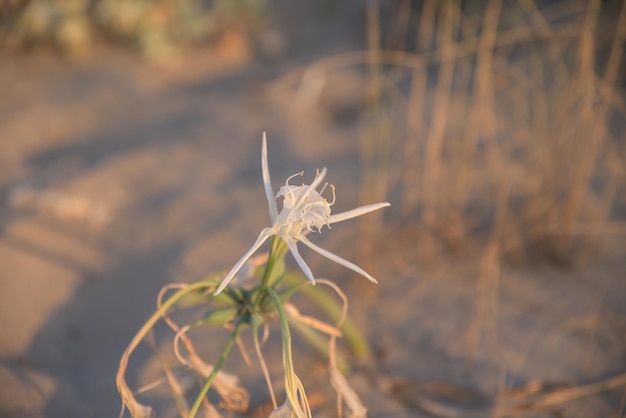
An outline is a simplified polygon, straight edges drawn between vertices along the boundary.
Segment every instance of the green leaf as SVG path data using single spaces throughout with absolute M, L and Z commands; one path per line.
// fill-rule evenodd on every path
M 192 326 L 208 325 L 211 326 L 223 326 L 228 322 L 233 320 L 238 314 L 238 309 L 234 307 L 230 307 L 226 308 L 221 308 L 210 310 L 200 319 L 194 322 Z

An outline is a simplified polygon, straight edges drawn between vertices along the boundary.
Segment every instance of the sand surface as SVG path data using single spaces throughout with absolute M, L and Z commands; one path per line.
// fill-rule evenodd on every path
M 360 181 L 359 146 L 363 125 L 358 93 L 362 80 L 357 72 L 342 71 L 323 81 L 326 90 L 315 92 L 299 77 L 301 65 L 338 52 L 362 48 L 363 15 L 350 24 L 340 16 L 317 25 L 285 23 L 283 30 L 290 42 L 288 55 L 272 59 L 262 58 L 237 45 L 220 50 L 202 49 L 183 54 L 177 66 L 166 68 L 145 62 L 126 52 L 100 47 L 86 58 L 72 62 L 42 50 L 0 61 L 0 327 L 0 417 L 114 417 L 121 405 L 113 380 L 119 359 L 128 342 L 154 308 L 157 292 L 166 283 L 194 280 L 219 269 L 229 268 L 250 246 L 268 219 L 261 179 L 260 156 L 261 132 L 268 131 L 271 169 L 275 184 L 303 169 L 309 174 L 326 165 L 329 180 L 337 186 L 336 211 L 357 206 Z M 492 291 L 481 285 L 480 263 L 458 260 L 422 265 L 414 257 L 414 238 L 409 231 L 398 235 L 397 224 L 379 236 L 379 287 L 307 252 L 317 274 L 338 280 L 351 298 L 351 311 L 377 353 L 368 363 L 356 366 L 349 379 L 374 417 L 428 417 L 416 394 L 442 398 L 432 385 L 439 383 L 477 390 L 490 399 L 507 389 L 534 381 L 574 385 L 626 373 L 626 264 L 623 238 L 588 265 L 566 268 L 540 263 L 517 268 L 502 263 L 498 282 Z M 334 400 L 330 399 L 324 363 L 313 351 L 296 341 L 297 370 L 314 401 L 314 416 L 333 416 Z M 624 415 L 624 387 L 560 404 L 552 409 L 567 417 L 615 417 Z M 357 222 L 336 227 L 315 241 L 347 258 L 356 258 Z M 229 370 L 238 372 L 251 391 L 253 408 L 268 401 L 259 370 L 245 368 L 236 353 Z M 130 372 L 132 384 L 146 383 L 155 375 L 158 364 L 146 349 L 132 358 Z M 268 358 L 274 371 L 281 372 L 278 345 L 268 345 Z M 468 411 L 465 401 L 451 393 L 441 402 Z M 217 334 L 206 349 L 207 358 L 217 352 L 222 338 Z M 314 42 L 318 30 L 335 37 L 335 42 Z M 392 206 L 385 215 L 391 225 L 400 212 Z M 157 416 L 171 416 L 174 410 L 169 403 Z

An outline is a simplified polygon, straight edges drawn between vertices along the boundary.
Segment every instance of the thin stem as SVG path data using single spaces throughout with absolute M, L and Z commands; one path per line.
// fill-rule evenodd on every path
M 276 306 L 277 312 L 278 312 L 281 329 L 283 349 L 286 357 L 291 358 L 292 355 L 291 350 L 291 337 L 288 322 L 287 316 L 282 303 L 277 293 L 272 289 L 268 287 L 267 292 L 272 298 Z M 293 370 L 288 370 L 291 372 Z
M 291 405 L 293 416 L 311 418 L 311 413 L 309 404 L 301 382 L 294 371 L 291 344 L 291 336 L 286 312 L 282 303 L 278 295 L 273 288 L 269 287 L 266 291 L 272 298 L 277 310 L 281 327 L 283 354 L 283 364 L 285 376 L 285 390 L 287 398 L 287 402 Z
M 270 249 L 264 272 L 259 290 L 254 301 L 252 311 L 255 312 L 263 298 L 265 294 L 265 291 L 268 287 L 270 278 L 277 261 L 282 251 L 280 247 L 283 242 L 279 237 L 273 236 L 271 242 Z
M 238 321 L 218 360 L 215 364 L 210 374 L 204 384 L 199 395 L 198 395 L 193 406 L 189 412 L 188 418 L 194 418 L 201 404 L 223 364 L 235 342 L 241 330 L 242 321 Z
M 268 256 L 268 259 L 262 280 L 261 287 L 261 291 L 259 294 L 259 296 L 262 292 L 262 290 L 266 288 L 268 284 L 270 276 L 276 262 L 276 258 L 275 255 L 277 247 L 277 237 L 273 235 L 272 239 L 270 249 Z M 257 297 L 257 302 L 259 297 Z

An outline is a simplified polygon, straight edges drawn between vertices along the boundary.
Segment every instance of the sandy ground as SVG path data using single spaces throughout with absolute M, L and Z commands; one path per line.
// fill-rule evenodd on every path
M 128 53 L 102 48 L 83 60 L 67 61 L 47 51 L 0 60 L 0 305 L 0 417 L 116 417 L 121 402 L 113 382 L 121 352 L 153 309 L 159 287 L 171 282 L 191 281 L 219 269 L 228 268 L 248 248 L 268 219 L 260 175 L 260 140 L 263 129 L 269 133 L 270 164 L 275 182 L 303 169 L 309 173 L 324 164 L 338 192 L 337 211 L 356 206 L 359 169 L 360 102 L 342 102 L 341 89 L 358 90 L 361 82 L 348 72 L 330 80 L 323 96 L 312 95 L 302 86 L 283 82 L 301 63 L 344 50 L 362 47 L 361 15 L 350 26 L 339 20 L 320 23 L 327 34 L 336 34 L 336 42 L 319 45 L 314 38 L 319 27 L 284 28 L 286 34 L 294 33 L 288 54 L 272 60 L 251 55 L 243 45 L 187 53 L 176 67 L 166 69 L 143 62 Z M 626 372 L 626 261 L 619 241 L 598 260 L 578 268 L 564 269 L 542 264 L 522 268 L 503 265 L 494 296 L 485 298 L 478 263 L 459 261 L 423 266 L 413 259 L 414 237 L 390 229 L 381 236 L 379 286 L 372 292 L 369 283 L 311 255 L 311 265 L 321 275 L 335 278 L 346 287 L 352 302 L 351 310 L 378 354 L 368 364 L 357 366 L 350 377 L 373 417 L 429 417 L 420 407 L 416 394 L 430 394 L 435 382 L 478 390 L 489 398 L 505 389 L 535 381 L 569 385 L 594 381 Z M 332 416 L 334 401 L 328 398 L 324 363 L 309 349 L 296 342 L 299 374 L 315 401 L 315 416 Z M 615 417 L 624 415 L 623 387 L 559 405 L 553 409 L 567 417 Z M 317 241 L 327 248 L 353 259 L 357 224 L 338 226 Z M 132 358 L 132 382 L 149 380 L 155 361 L 147 350 Z M 260 374 L 235 362 L 229 367 L 243 374 L 252 388 L 260 386 Z M 267 401 L 267 393 L 257 389 L 252 398 L 254 407 Z M 279 352 L 271 349 L 268 358 L 280 372 Z M 385 215 L 392 224 L 397 213 L 393 207 Z M 456 396 L 447 403 L 464 409 Z M 171 407 L 158 416 L 169 416 Z

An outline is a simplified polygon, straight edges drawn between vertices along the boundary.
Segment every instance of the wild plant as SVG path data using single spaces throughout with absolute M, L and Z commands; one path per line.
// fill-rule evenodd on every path
M 335 203 L 335 187 L 324 182 L 326 169 L 317 172 L 311 184 L 295 186 L 289 182 L 304 173 L 294 174 L 275 194 L 270 178 L 266 137 L 264 133 L 262 147 L 262 176 L 269 212 L 271 225 L 262 229 L 256 241 L 227 274 L 215 274 L 204 280 L 188 284 L 173 284 L 164 287 L 158 297 L 158 308 L 134 337 L 122 356 L 116 381 L 123 403 L 122 414 L 127 407 L 134 418 L 154 416 L 153 408 L 140 403 L 126 382 L 125 375 L 130 356 L 142 340 L 151 334 L 152 329 L 159 320 L 164 320 L 176 334 L 173 340 L 175 354 L 179 362 L 200 376 L 204 382 L 191 407 L 187 403 L 184 391 L 176 376 L 168 367 L 165 371 L 165 379 L 169 384 L 181 416 L 193 418 L 203 406 L 205 416 L 221 417 L 220 409 L 242 412 L 248 408 L 249 394 L 240 384 L 237 377 L 223 370 L 224 363 L 235 344 L 241 344 L 241 334 L 250 329 L 255 352 L 269 390 L 273 408 L 270 417 L 311 417 L 311 410 L 303 383 L 297 375 L 292 354 L 291 328 L 315 330 L 315 334 L 307 333 L 315 344 L 320 332 L 328 336 L 327 349 L 330 381 L 337 394 L 338 416 L 342 415 L 344 404 L 352 417 L 366 417 L 366 408 L 339 369 L 335 339 L 346 334 L 353 346 L 363 346 L 362 337 L 350 326 L 342 326 L 346 318 L 348 302 L 346 296 L 336 284 L 329 280 L 317 278 L 299 252 L 298 243 L 302 244 L 323 256 L 356 272 L 376 284 L 375 278 L 355 264 L 315 244 L 306 237 L 311 232 L 321 232 L 323 227 L 360 216 L 390 206 L 387 202 L 368 205 L 333 215 L 330 207 Z M 280 323 L 285 400 L 279 405 L 262 349 L 269 336 L 268 325 L 276 320 Z M 212 365 L 201 358 L 188 334 L 191 329 L 204 326 L 223 327 L 231 332 L 220 355 Z M 334 312 L 335 324 L 329 324 L 311 316 L 303 315 L 291 300 L 292 296 L 300 292 L 314 296 L 313 300 L 329 312 Z M 171 318 L 172 311 L 199 306 L 203 308 L 203 316 L 181 326 Z M 285 256 L 290 252 L 306 279 L 285 267 Z M 328 294 L 312 290 L 316 284 L 327 286 L 339 296 L 340 304 L 328 299 Z M 206 394 L 213 388 L 221 399 L 218 405 L 212 404 Z M 257 256 L 253 255 L 269 240 L 269 253 Z M 172 290 L 177 290 L 165 300 L 164 295 Z M 278 210 L 277 200 L 282 200 L 282 210 Z M 333 197 L 330 201 L 322 196 L 326 193 Z

